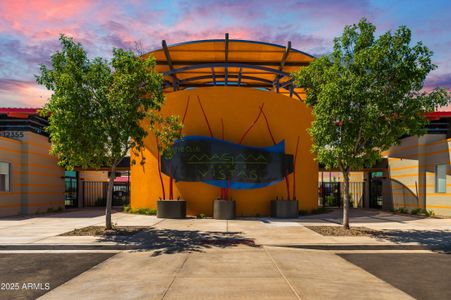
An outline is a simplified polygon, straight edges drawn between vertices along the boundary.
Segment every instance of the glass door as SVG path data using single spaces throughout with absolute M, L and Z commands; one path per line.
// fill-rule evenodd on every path
M 78 175 L 76 171 L 65 171 L 65 207 L 67 208 L 71 208 L 78 207 L 78 196 L 77 175 Z
M 383 205 L 383 193 L 382 172 L 371 172 L 370 175 L 370 208 L 374 208 L 381 209 Z

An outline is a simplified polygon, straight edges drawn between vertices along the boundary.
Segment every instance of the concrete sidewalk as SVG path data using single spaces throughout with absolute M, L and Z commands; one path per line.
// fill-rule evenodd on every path
M 138 299 L 315 299 L 414 299 L 407 294 L 332 253 L 281 248 L 241 246 L 223 249 L 206 249 L 201 252 L 190 252 L 167 254 L 155 254 L 155 252 L 123 252 L 111 258 L 44 295 L 41 299 Z
M 416 293 L 410 291 L 402 281 L 398 287 L 351 262 L 359 259 L 354 257 L 346 259 L 337 254 L 346 252 L 349 248 L 418 245 L 441 245 L 451 242 L 450 219 L 425 219 L 370 210 L 352 210 L 351 225 L 357 225 L 394 233 L 393 237 L 383 240 L 370 237 L 337 237 L 323 236 L 305 227 L 307 225 L 326 225 L 339 226 L 340 212 L 336 210 L 326 214 L 283 220 L 267 218 L 245 218 L 234 220 L 193 219 L 173 220 L 115 212 L 112 221 L 118 225 L 149 226 L 147 230 L 130 237 L 89 237 L 59 236 L 59 234 L 81 227 L 104 224 L 103 210 L 80 210 L 57 214 L 33 217 L 0 219 L 0 248 L 9 246 L 33 249 L 40 247 L 54 249 L 69 247 L 99 247 L 132 245 L 135 250 L 122 251 L 47 293 L 42 299 L 234 299 L 409 299 Z M 433 261 L 440 255 L 429 251 L 403 251 L 402 247 L 395 251 L 351 251 L 351 253 L 428 253 Z M 309 250 L 308 246 L 339 247 L 333 251 Z M 387 278 L 393 278 L 398 270 L 393 274 L 383 274 Z M 367 267 L 373 270 L 377 262 Z
M 244 218 L 230 221 L 209 219 L 185 219 L 181 220 L 159 219 L 154 216 L 139 215 L 116 212 L 112 216 L 113 222 L 119 226 L 148 226 L 150 230 L 125 238 L 81 236 L 60 236 L 58 235 L 78 228 L 94 225 L 102 226 L 104 222 L 103 210 L 77 210 L 64 213 L 24 218 L 0 218 L 0 247 L 27 246 L 42 247 L 47 246 L 68 245 L 91 245 L 102 246 L 127 245 L 132 248 L 147 247 L 155 248 L 155 240 L 163 247 L 167 244 L 161 237 L 165 235 L 170 238 L 177 239 L 201 239 L 205 240 L 211 238 L 218 232 L 215 243 L 223 240 L 230 241 L 231 237 L 225 234 L 232 233 L 239 239 L 248 240 L 260 245 L 335 245 L 425 245 L 433 248 L 443 245 L 451 248 L 451 219 L 444 219 L 422 218 L 394 214 L 373 210 L 351 210 L 351 226 L 362 226 L 387 232 L 385 240 L 366 236 L 337 237 L 323 236 L 306 228 L 305 226 L 319 225 L 338 226 L 341 220 L 341 210 L 334 210 L 327 214 L 308 216 L 286 220 L 266 218 Z

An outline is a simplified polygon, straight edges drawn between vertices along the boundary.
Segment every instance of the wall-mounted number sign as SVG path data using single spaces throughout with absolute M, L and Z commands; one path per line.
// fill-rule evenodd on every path
M 24 132 L 22 131 L 0 131 L 0 136 L 13 139 L 20 139 L 24 137 Z

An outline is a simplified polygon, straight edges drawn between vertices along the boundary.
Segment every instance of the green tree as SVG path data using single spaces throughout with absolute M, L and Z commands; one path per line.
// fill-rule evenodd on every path
M 407 135 L 422 135 L 427 122 L 424 113 L 433 111 L 437 106 L 449 104 L 449 93 L 443 89 L 436 89 L 428 94 L 422 91 L 424 81 L 429 72 L 438 67 L 431 62 L 432 52 L 420 42 L 411 46 L 411 31 L 402 25 L 393 33 L 389 31 L 379 37 L 375 37 L 375 26 L 363 18 L 357 25 L 345 26 L 342 36 L 335 39 L 332 53 L 318 58 L 307 67 L 294 74 L 296 84 L 304 88 L 307 96 L 306 103 L 312 107 L 314 119 L 309 132 L 313 140 L 313 149 L 318 161 L 328 168 L 337 168 L 342 172 L 344 180 L 343 227 L 349 228 L 349 172 L 371 166 L 381 157 L 381 153 L 399 142 L 400 138 Z
M 112 228 L 111 216 L 112 194 L 117 165 L 131 150 L 140 153 L 147 130 L 142 125 L 144 120 L 149 120 L 152 128 L 159 119 L 155 118 L 164 102 L 161 74 L 155 71 L 155 60 L 152 56 L 143 60 L 132 52 L 114 48 L 111 61 L 98 57 L 90 60 L 81 44 L 61 34 L 60 39 L 62 49 L 51 56 L 51 70 L 44 65 L 40 65 L 40 74 L 36 76 L 37 82 L 54 92 L 40 113 L 49 117 L 49 125 L 46 130 L 50 133 L 51 153 L 58 158 L 60 166 L 70 170 L 75 167 L 92 168 L 108 167 L 110 171 L 105 212 L 107 230 Z M 145 158 L 141 156 L 141 164 Z

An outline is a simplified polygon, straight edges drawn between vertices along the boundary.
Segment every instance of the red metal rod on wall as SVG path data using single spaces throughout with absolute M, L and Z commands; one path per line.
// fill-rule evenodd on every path
M 165 196 L 165 191 L 164 184 L 161 172 L 161 164 L 160 160 L 161 160 L 160 156 L 160 152 L 158 148 L 158 138 L 156 138 L 157 144 L 157 153 L 158 169 L 160 181 L 162 189 L 162 193 L 163 201 L 166 197 Z
M 222 188 L 220 189 L 221 195 L 221 199 L 227 199 L 227 190 L 226 188 Z M 223 118 L 221 118 L 221 132 L 222 140 L 224 140 L 224 125 Z
M 241 144 L 246 136 L 255 125 L 259 119 L 262 113 L 262 108 L 263 110 L 264 103 L 259 107 L 260 109 L 260 110 L 257 116 L 257 117 L 247 130 L 245 131 L 243 135 L 239 141 L 239 144 Z
M 199 96 L 197 96 L 198 102 L 200 106 L 205 120 L 208 127 L 209 133 L 210 133 L 210 137 L 214 137 L 214 136 L 207 117 L 202 104 L 200 99 Z
M 267 126 L 268 131 L 270 135 L 271 139 L 274 145 L 275 143 L 276 145 L 276 142 L 272 133 L 268 119 L 264 111 L 263 110 L 263 105 L 261 108 L 261 111 L 265 120 L 265 122 Z
M 295 153 L 294 158 L 293 165 L 294 163 L 293 176 L 293 199 L 296 200 L 296 163 L 298 151 L 298 149 L 300 137 L 298 136 L 297 140 Z
M 171 175 L 169 179 L 169 197 L 170 199 L 174 199 L 173 194 L 173 182 L 172 171 L 172 167 L 171 165 L 170 175 Z M 190 102 L 190 96 L 188 96 L 187 102 L 182 120 L 182 124 L 184 124 L 187 114 Z M 183 128 L 182 126 L 179 133 L 181 134 Z
M 266 123 L 268 131 L 272 141 L 273 141 L 273 144 L 276 144 L 276 141 L 272 133 L 268 119 L 264 111 L 262 106 L 260 109 L 262 113 Z M 290 193 L 289 180 L 288 175 L 286 175 L 285 178 L 286 185 L 287 191 L 287 199 L 289 200 L 291 197 Z
M 172 162 L 170 162 L 169 172 L 170 176 L 169 194 L 169 199 L 174 199 L 173 194 L 173 185 L 172 168 Z

